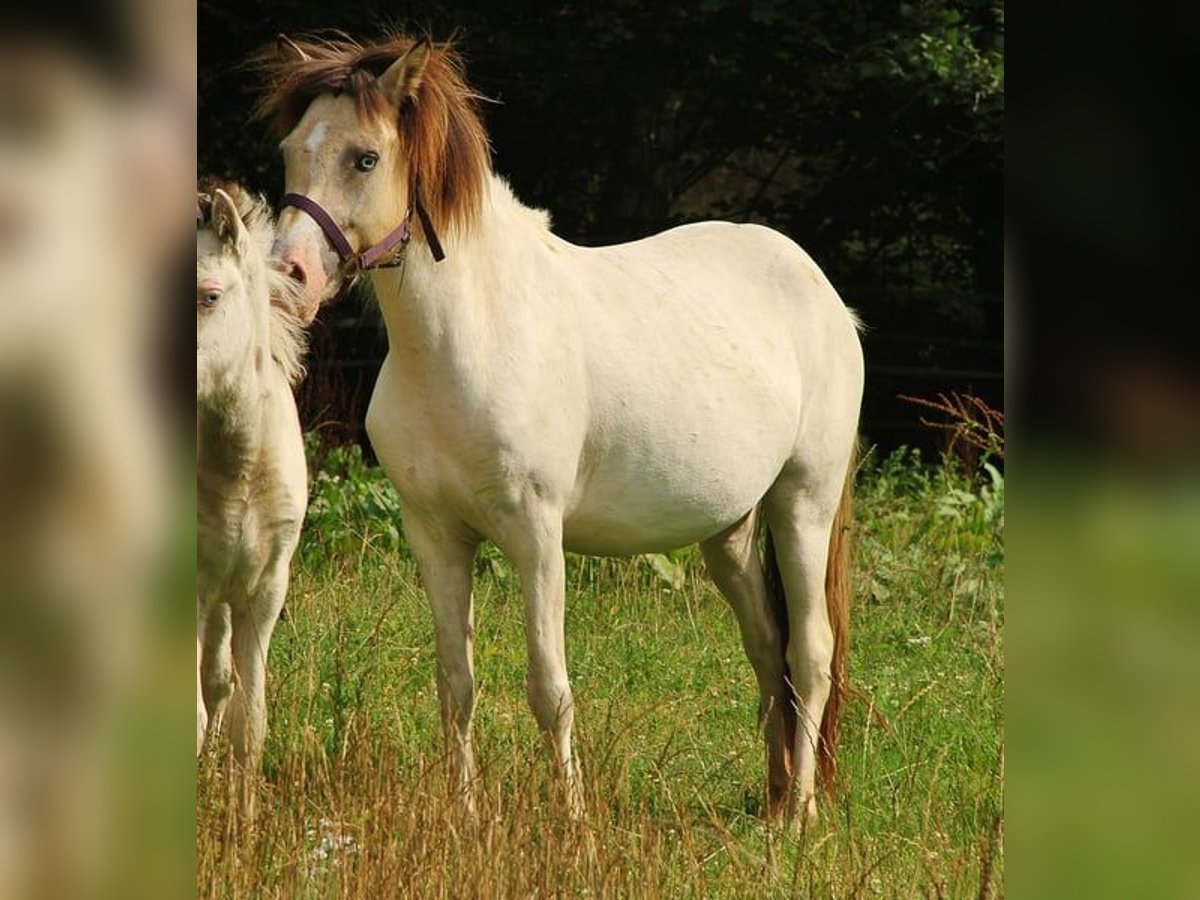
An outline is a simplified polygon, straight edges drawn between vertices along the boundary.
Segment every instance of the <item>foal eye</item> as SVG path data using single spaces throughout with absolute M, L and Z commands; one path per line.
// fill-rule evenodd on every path
M 198 305 L 207 308 L 212 308 L 218 303 L 222 295 L 220 290 L 213 289 L 207 291 L 199 292 L 197 296 L 198 301 Z
M 378 154 L 371 152 L 360 155 L 355 162 L 355 168 L 361 172 L 368 172 L 374 169 L 378 161 Z

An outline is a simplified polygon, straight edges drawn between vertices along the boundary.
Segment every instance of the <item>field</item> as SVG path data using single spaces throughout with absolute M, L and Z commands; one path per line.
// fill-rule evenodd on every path
M 395 497 L 378 472 L 340 448 L 324 457 L 287 608 L 270 649 L 270 730 L 256 820 L 242 820 L 217 752 L 201 760 L 197 802 L 197 886 L 201 897 L 985 897 L 1003 894 L 1003 479 L 992 467 L 966 475 L 953 465 L 928 465 L 912 454 L 867 455 L 858 480 L 851 678 L 855 689 L 844 719 L 840 789 L 822 803 L 820 821 L 800 833 L 765 823 L 759 816 L 766 772 L 756 721 L 757 694 L 731 612 L 705 576 L 698 552 L 629 560 L 570 559 L 568 566 L 568 659 L 576 701 L 576 744 L 587 790 L 587 814 L 576 821 L 561 815 L 545 750 L 525 702 L 521 598 L 505 559 L 489 548 L 479 557 L 476 581 L 477 753 L 482 771 L 479 815 L 465 819 L 448 799 L 436 700 L 431 618 L 397 528 Z

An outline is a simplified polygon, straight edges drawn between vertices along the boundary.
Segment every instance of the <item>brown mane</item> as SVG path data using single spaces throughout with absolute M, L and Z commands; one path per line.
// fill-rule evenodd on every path
M 277 139 L 294 129 L 312 101 L 323 94 L 348 95 L 354 99 L 360 116 L 389 120 L 397 128 L 404 153 L 410 162 L 409 179 L 419 178 L 424 201 L 438 227 L 467 229 L 480 210 L 491 165 L 489 141 L 476 108 L 481 97 L 464 80 L 462 58 L 450 43 L 431 44 L 432 52 L 415 97 L 394 108 L 377 82 L 378 76 L 416 44 L 416 39 L 402 34 L 389 35 L 377 43 L 365 46 L 343 34 L 326 37 L 307 37 L 291 41 L 308 59 L 285 53 L 273 46 L 260 52 L 249 64 L 264 76 L 265 87 L 254 114 L 268 122 Z

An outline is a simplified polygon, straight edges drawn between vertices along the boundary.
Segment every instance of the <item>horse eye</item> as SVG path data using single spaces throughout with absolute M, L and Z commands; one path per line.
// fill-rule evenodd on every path
M 372 152 L 368 152 L 361 155 L 356 159 L 355 164 L 356 169 L 361 172 L 368 172 L 374 169 L 378 161 L 378 155 Z
M 222 295 L 220 290 L 213 289 L 208 291 L 202 292 L 198 294 L 198 305 L 208 308 L 214 307 L 219 301 Z

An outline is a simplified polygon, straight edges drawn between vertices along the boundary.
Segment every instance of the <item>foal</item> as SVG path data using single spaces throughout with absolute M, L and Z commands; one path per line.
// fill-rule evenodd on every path
M 200 195 L 197 240 L 197 391 L 198 615 L 197 754 L 202 748 L 207 732 L 216 732 L 225 718 L 235 758 L 252 772 L 260 761 L 266 731 L 265 674 L 268 645 L 287 590 L 291 557 L 297 546 L 306 505 L 307 477 L 301 430 L 291 387 L 302 374 L 303 334 L 299 321 L 272 301 L 273 296 L 289 306 L 289 283 L 265 264 L 274 227 L 267 205 L 235 185 Z

